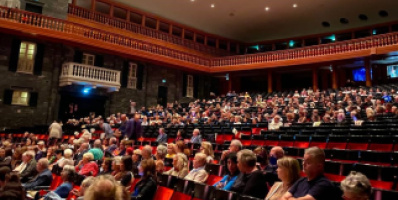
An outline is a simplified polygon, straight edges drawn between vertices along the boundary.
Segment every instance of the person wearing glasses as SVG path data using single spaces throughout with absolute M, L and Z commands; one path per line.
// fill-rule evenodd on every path
M 318 147 L 311 147 L 305 150 L 303 162 L 303 170 L 307 176 L 299 179 L 290 188 L 283 196 L 280 200 L 337 200 L 341 199 L 338 189 L 323 175 L 324 171 L 325 159 L 325 154 L 323 150 Z
M 341 182 L 341 188 L 343 192 L 343 197 L 342 195 L 343 200 L 369 200 L 371 197 L 372 191 L 372 187 L 370 183 L 370 182 L 366 176 L 359 172 L 353 171 L 351 171 L 349 175 Z

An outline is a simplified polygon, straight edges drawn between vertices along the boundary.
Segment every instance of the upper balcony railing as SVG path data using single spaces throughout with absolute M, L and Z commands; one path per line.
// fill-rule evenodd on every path
M 2 25 L 1 20 L 5 20 L 11 22 L 54 31 L 67 34 L 96 40 L 110 44 L 118 45 L 135 50 L 166 57 L 205 67 L 213 67 L 245 65 L 261 64 L 265 64 L 279 61 L 294 60 L 319 58 L 334 55 L 350 55 L 357 52 L 365 50 L 375 49 L 373 53 L 377 53 L 376 49 L 382 47 L 398 44 L 398 32 L 372 36 L 363 38 L 337 42 L 333 43 L 300 48 L 288 50 L 283 50 L 257 54 L 249 55 L 234 56 L 213 58 L 208 58 L 169 48 L 164 46 L 142 41 L 137 39 L 113 33 L 79 24 L 34 13 L 27 12 L 22 10 L 0 7 L 0 28 Z M 170 62 L 170 64 L 176 64 L 174 60 L 165 59 L 165 62 Z M 179 63 L 179 65 L 188 66 L 184 63 Z M 369 55 L 369 52 L 365 52 L 364 56 Z M 397 49 L 391 49 L 392 52 Z M 153 58 L 159 60 L 160 58 Z
M 138 34 L 144 35 L 153 38 L 161 40 L 186 47 L 195 50 L 216 56 L 226 56 L 233 55 L 229 51 L 208 46 L 173 35 L 149 28 L 121 19 L 113 18 L 105 14 L 93 11 L 80 7 L 69 4 L 69 8 L 68 10 L 69 14 L 82 18 L 92 20 L 99 23 L 108 25 L 117 28 L 122 29 Z
M 164 56 L 195 64 L 205 66 L 210 66 L 210 60 L 202 57 L 185 52 L 143 41 L 98 29 L 60 19 L 58 19 L 46 16 L 17 9 L 12 9 L 4 7 L 0 7 L 0 20 L 8 20 L 13 22 L 27 25 L 40 28 L 47 29 L 91 39 L 99 40 L 104 42 L 122 46 L 129 48 L 163 56 Z
M 371 36 L 363 38 L 337 42 L 329 44 L 325 44 L 288 50 L 273 51 L 273 52 L 255 54 L 224 57 L 212 59 L 211 67 L 234 65 L 243 65 L 263 63 L 296 59 L 308 58 L 312 58 L 320 56 L 326 56 L 338 54 L 347 53 L 374 48 L 382 47 L 390 45 L 398 45 L 398 32 L 394 33 L 390 33 L 381 35 Z

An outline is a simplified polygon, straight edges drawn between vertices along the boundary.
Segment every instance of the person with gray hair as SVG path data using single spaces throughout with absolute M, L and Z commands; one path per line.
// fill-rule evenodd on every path
M 73 188 L 73 182 L 76 174 L 75 169 L 73 165 L 65 165 L 63 168 L 62 172 L 61 170 L 61 176 L 63 183 L 56 188 L 55 190 L 48 193 L 44 196 L 44 199 L 60 199 L 60 198 L 64 199 L 68 197 L 69 193 Z
M 52 174 L 50 170 L 48 168 L 48 160 L 45 158 L 41 158 L 37 163 L 36 168 L 38 175 L 32 180 L 22 185 L 27 190 L 31 190 L 39 186 L 50 186 L 51 183 L 53 178 L 52 179 Z
M 101 140 L 100 139 L 96 139 L 94 142 L 94 148 L 90 149 L 88 152 L 92 153 L 94 156 L 94 160 L 102 160 L 104 155 L 102 148 Z
M 323 175 L 325 162 L 325 154 L 323 150 L 318 147 L 311 147 L 305 150 L 303 162 L 303 170 L 307 176 L 299 179 L 292 186 L 287 192 L 283 195 L 282 200 L 294 200 L 298 199 L 315 200 L 334 200 L 342 198 L 338 195 L 339 193 L 336 187 Z
M 237 153 L 241 150 L 243 146 L 240 140 L 239 140 L 236 139 L 232 140 L 228 150 L 223 151 L 220 159 L 220 164 L 225 164 L 226 160 L 226 159 L 228 156 L 228 154 L 232 152 Z
M 167 143 L 167 134 L 165 133 L 165 129 L 163 128 L 159 128 L 159 134 L 156 140 L 156 142 L 160 143 L 158 144 L 163 144 Z
M 95 179 L 94 177 L 90 176 L 91 177 L 86 177 L 82 182 L 78 191 L 78 189 L 74 189 L 70 192 L 74 195 L 78 197 L 76 200 L 84 200 L 84 195 L 86 190 L 94 183 Z
M 22 156 L 21 171 L 20 169 L 21 182 L 24 183 L 32 179 L 36 176 L 37 173 L 36 168 L 36 160 L 34 159 L 35 157 L 35 152 L 31 150 L 24 152 Z
M 343 195 L 342 198 L 345 199 L 365 200 L 369 200 L 371 197 L 372 192 L 372 188 L 371 184 L 369 180 L 366 176 L 359 172 L 353 171 L 351 171 L 349 175 L 341 182 L 341 190 L 343 191 Z
M 183 178 L 189 173 L 188 162 L 186 155 L 182 153 L 177 153 L 173 158 L 173 168 L 166 172 L 164 172 L 164 174 L 169 175 L 176 176 L 180 178 Z
M 203 153 L 196 153 L 193 162 L 193 167 L 194 169 L 189 172 L 187 176 L 185 176 L 184 180 L 192 180 L 192 181 L 204 183 L 207 179 L 208 178 L 208 174 L 205 169 L 207 155 Z
M 97 163 L 94 161 L 94 157 L 92 153 L 88 152 L 83 155 L 83 159 L 80 161 L 78 165 L 76 165 L 75 169 L 78 173 L 78 174 L 86 176 L 96 176 L 98 172 L 99 172 Z
M 202 140 L 199 129 L 194 129 L 193 131 L 193 135 L 191 139 L 190 140 L 191 143 L 197 144 L 201 144 Z
M 263 172 L 256 167 L 257 157 L 253 151 L 245 149 L 238 152 L 237 157 L 237 165 L 241 173 L 240 174 L 231 188 L 231 192 L 232 191 L 239 193 L 243 195 L 247 195 L 258 198 L 264 199 L 268 192 L 268 188 L 265 176 L 264 176 Z
M 156 160 L 163 160 L 163 162 L 167 154 L 167 148 L 166 146 L 161 144 L 162 145 L 158 145 L 156 151 Z
M 142 159 L 148 159 L 152 158 L 152 147 L 149 145 L 145 145 L 142 150 L 141 152 L 142 154 Z

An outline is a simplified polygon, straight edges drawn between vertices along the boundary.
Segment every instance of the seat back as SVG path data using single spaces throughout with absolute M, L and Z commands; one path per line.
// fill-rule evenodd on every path
M 170 200 L 173 195 L 174 191 L 171 189 L 166 187 L 160 186 L 158 186 L 158 187 L 155 194 L 153 199 L 160 200 Z
M 213 185 L 222 179 L 222 177 L 220 176 L 213 175 L 209 175 L 208 180 L 207 178 L 206 184 L 211 185 Z

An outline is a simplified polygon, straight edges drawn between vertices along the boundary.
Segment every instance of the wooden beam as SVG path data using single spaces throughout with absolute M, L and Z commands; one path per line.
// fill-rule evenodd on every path
M 337 67 L 334 65 L 332 65 L 332 87 L 333 89 L 337 89 L 338 88 L 337 79 Z
M 372 85 L 371 75 L 371 71 L 372 67 L 371 66 L 370 57 L 365 57 L 364 60 L 365 67 L 366 73 L 366 85 L 367 87 L 371 87 Z
M 91 0 L 91 10 L 94 11 L 95 11 L 96 5 L 96 0 Z M 81 1 L 83 0 L 79 0 Z
M 267 75 L 268 81 L 268 93 L 269 93 L 273 92 L 272 81 L 273 83 L 272 76 L 272 71 L 270 70 L 269 69 L 267 73 L 268 77 Z

